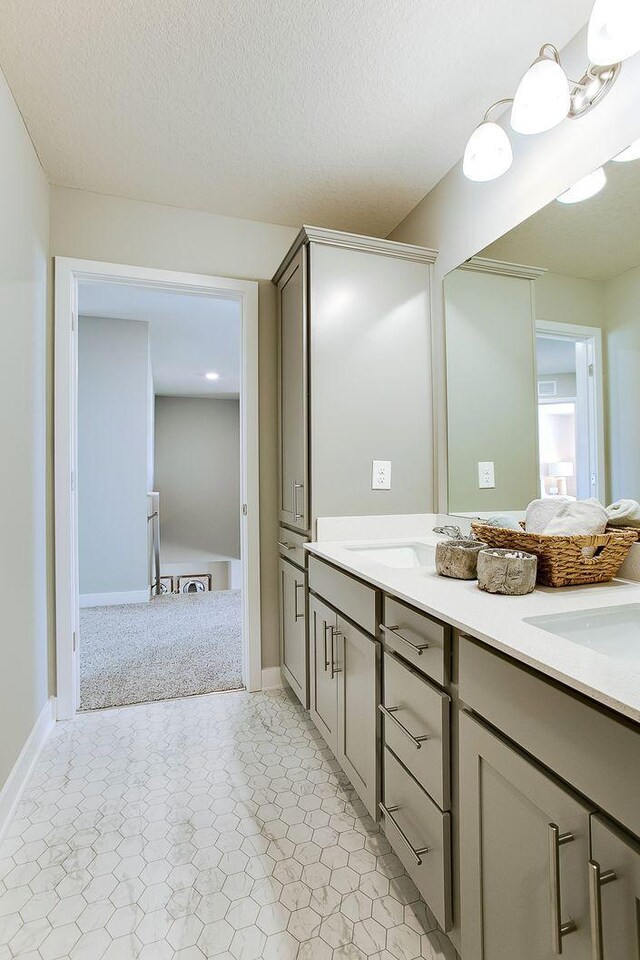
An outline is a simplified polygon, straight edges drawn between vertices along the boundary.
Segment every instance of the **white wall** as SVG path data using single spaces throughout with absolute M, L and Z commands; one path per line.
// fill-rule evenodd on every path
M 149 323 L 128 320 L 81 317 L 79 323 L 78 372 L 78 489 L 79 567 L 81 604 L 85 595 L 148 593 L 147 523 L 149 348 Z
M 166 561 L 174 563 L 219 556 L 239 559 L 240 555 L 240 453 L 239 400 L 156 396 L 155 470 L 156 488 L 160 494 L 161 538 L 161 566 Z
M 277 548 L 277 352 L 275 291 L 270 279 L 297 233 L 298 229 L 73 190 L 53 187 L 51 191 L 50 254 L 173 270 L 259 280 L 260 479 L 261 589 L 263 668 L 279 663 Z
M 590 326 L 602 327 L 604 322 L 604 282 L 575 277 L 548 272 L 537 280 L 534 286 L 536 319 L 561 323 L 571 323 Z
M 1 789 L 48 697 L 47 661 L 48 601 L 51 597 L 50 573 L 47 569 L 47 448 L 48 444 L 47 381 L 47 302 L 48 184 L 3 76 L 0 72 L 0 142 L 2 146 L 2 175 L 0 179 L 0 313 L 3 333 L 0 354 L 0 447 L 3 465 L 0 471 L 0 588 L 2 600 L 2 622 L 0 633 L 0 782 Z

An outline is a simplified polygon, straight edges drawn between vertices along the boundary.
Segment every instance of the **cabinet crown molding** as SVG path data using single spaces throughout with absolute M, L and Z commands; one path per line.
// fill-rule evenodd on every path
M 460 269 L 468 270 L 532 280 L 538 280 L 548 272 L 547 268 L 540 267 L 507 262 L 494 259 L 479 257 L 472 257 L 464 263 L 460 265 Z
M 277 284 L 300 247 L 308 243 L 317 243 L 376 253 L 387 256 L 431 264 L 437 259 L 438 251 L 416 245 L 317 227 L 304 224 L 272 279 L 273 282 Z

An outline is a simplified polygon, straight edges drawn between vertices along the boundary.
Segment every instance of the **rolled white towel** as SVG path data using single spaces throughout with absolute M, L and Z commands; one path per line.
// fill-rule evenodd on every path
M 544 531 L 546 535 L 564 536 L 585 535 L 597 535 L 605 532 L 606 526 L 609 518 L 605 509 L 598 500 L 592 498 L 579 501 L 570 501 L 563 504 L 560 510 L 550 521 Z
M 609 523 L 613 526 L 640 528 L 640 505 L 637 500 L 629 499 L 620 499 L 606 508 Z
M 539 534 L 544 533 L 547 526 L 551 520 L 562 508 L 567 503 L 574 502 L 562 497 L 552 497 L 554 498 L 539 499 L 533 500 L 528 506 L 526 512 L 525 529 L 527 533 Z

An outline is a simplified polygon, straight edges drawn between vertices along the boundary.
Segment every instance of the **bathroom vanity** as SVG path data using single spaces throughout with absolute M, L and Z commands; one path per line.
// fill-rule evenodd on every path
M 637 905 L 640 901 L 640 660 L 624 662 L 525 621 L 553 612 L 561 628 L 567 611 L 622 609 L 639 601 L 640 587 L 622 582 L 568 591 L 539 590 L 523 598 L 487 597 L 473 584 L 437 578 L 433 566 L 433 536 L 386 542 L 320 542 L 308 545 L 308 607 L 311 716 L 372 816 L 382 818 L 385 834 L 438 921 L 465 960 L 540 960 L 562 955 L 577 960 L 632 960 L 640 954 Z

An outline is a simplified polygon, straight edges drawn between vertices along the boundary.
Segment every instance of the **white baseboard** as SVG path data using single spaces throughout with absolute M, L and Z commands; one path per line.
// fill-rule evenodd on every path
M 0 841 L 3 836 L 16 808 L 34 765 L 55 724 L 55 697 L 49 697 L 18 757 L 16 762 L 0 792 Z
M 148 588 L 144 590 L 106 593 L 84 594 L 80 594 L 79 601 L 79 606 L 82 608 L 86 607 L 116 605 L 144 603 L 150 600 L 150 591 Z
M 277 667 L 262 668 L 262 690 L 278 689 L 282 687 L 282 680 L 279 666 Z

